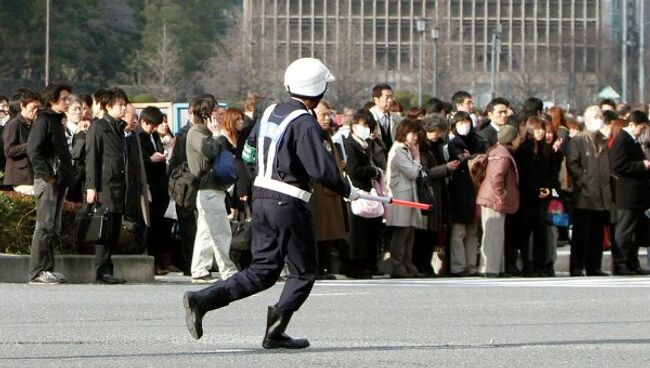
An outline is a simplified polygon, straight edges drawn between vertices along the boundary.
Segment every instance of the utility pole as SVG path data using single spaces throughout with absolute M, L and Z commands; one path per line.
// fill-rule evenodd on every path
M 45 86 L 49 85 L 49 36 L 50 30 L 49 32 L 50 26 L 50 0 L 46 0 L 46 13 L 45 48 L 45 69 L 44 78 Z
M 621 90 L 622 102 L 627 103 L 627 55 L 628 33 L 628 18 L 627 14 L 628 8 L 627 0 L 623 0 L 622 15 L 622 23 L 621 62 Z
M 432 97 L 438 97 L 437 74 L 437 44 L 439 36 L 439 30 L 437 26 L 435 26 L 431 29 L 432 47 L 432 64 L 433 68 L 432 79 Z
M 491 98 L 496 98 L 496 77 L 499 70 L 500 58 L 500 41 L 502 29 L 500 23 L 498 23 L 496 29 L 492 35 L 492 47 L 491 54 L 492 52 L 491 69 L 491 85 L 490 90 L 491 94 Z
M 639 90 L 638 101 L 645 102 L 645 90 L 644 86 L 645 78 L 644 52 L 645 46 L 645 37 L 644 39 L 645 27 L 644 6 L 645 0 L 638 0 L 639 28 L 639 34 L 638 57 L 638 86 Z
M 418 89 L 418 106 L 422 107 L 422 89 L 423 73 L 424 51 L 424 43 L 425 23 L 425 19 L 418 19 L 416 22 L 416 29 L 419 34 L 420 38 L 419 53 L 419 66 Z

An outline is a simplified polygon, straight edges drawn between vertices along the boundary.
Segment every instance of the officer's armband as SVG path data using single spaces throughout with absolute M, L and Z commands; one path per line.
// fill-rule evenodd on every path
M 257 152 L 257 148 L 252 146 L 247 143 L 246 143 L 243 149 L 242 153 L 242 157 L 243 161 L 249 164 L 254 164 L 256 160 Z

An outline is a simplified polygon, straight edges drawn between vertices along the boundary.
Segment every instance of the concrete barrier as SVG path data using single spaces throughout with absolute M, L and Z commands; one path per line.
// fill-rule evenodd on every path
M 114 266 L 114 276 L 125 279 L 129 282 L 140 283 L 154 282 L 154 257 L 143 255 L 113 255 L 112 259 Z M 70 283 L 94 283 L 96 278 L 94 263 L 94 256 L 90 255 L 59 255 L 55 257 L 55 271 L 64 274 Z M 18 255 L 0 254 L 0 283 L 28 283 L 29 255 Z

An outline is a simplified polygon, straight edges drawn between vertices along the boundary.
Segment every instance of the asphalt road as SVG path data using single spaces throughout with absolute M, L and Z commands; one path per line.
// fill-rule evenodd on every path
M 0 367 L 377 367 L 650 367 L 650 278 L 630 278 L 480 279 L 333 281 L 317 283 L 309 300 L 295 316 L 288 330 L 291 335 L 309 337 L 312 346 L 304 351 L 266 351 L 261 347 L 266 315 L 266 306 L 275 302 L 281 289 L 281 284 L 265 292 L 208 314 L 204 321 L 205 334 L 201 340 L 192 340 L 185 328 L 181 298 L 184 290 L 195 289 L 184 276 L 162 277 L 157 284 L 113 286 L 0 284 Z

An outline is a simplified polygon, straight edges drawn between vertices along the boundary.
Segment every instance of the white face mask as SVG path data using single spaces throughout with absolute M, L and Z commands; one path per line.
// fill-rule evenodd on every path
M 365 126 L 359 125 L 354 125 L 353 127 L 353 131 L 356 136 L 364 140 L 368 139 L 370 135 L 370 128 Z
M 470 126 L 467 124 L 460 124 L 456 126 L 456 131 L 459 135 L 464 136 L 465 136 L 469 133 L 470 129 Z
M 603 127 L 603 120 L 599 118 L 596 118 L 585 121 L 585 125 L 587 129 L 591 132 L 595 132 L 599 130 Z

